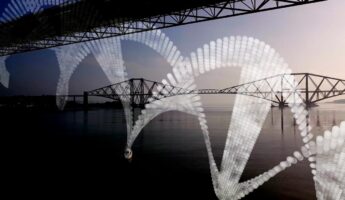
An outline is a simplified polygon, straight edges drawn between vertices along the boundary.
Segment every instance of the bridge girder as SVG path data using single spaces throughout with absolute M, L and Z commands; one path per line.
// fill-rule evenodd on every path
M 105 38 L 112 37 L 177 26 L 236 16 L 277 9 L 325 1 L 327 0 L 190 0 L 170 1 L 165 7 L 160 0 L 130 1 L 101 0 L 80 0 L 75 3 L 65 3 L 58 7 L 54 7 L 46 9 L 44 11 L 19 17 L 15 15 L 20 12 L 17 6 L 13 6 L 9 9 L 7 15 L 18 17 L 11 21 L 6 21 L 0 24 L 0 56 L 8 55 L 30 51 L 49 48 L 83 42 Z

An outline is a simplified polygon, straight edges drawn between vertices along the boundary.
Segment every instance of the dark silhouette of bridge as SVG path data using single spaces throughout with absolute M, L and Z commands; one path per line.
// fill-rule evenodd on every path
M 133 107 L 143 107 L 148 103 L 152 101 L 179 95 L 198 94 L 202 95 L 211 94 L 237 94 L 251 96 L 264 99 L 272 102 L 273 105 L 282 107 L 287 105 L 287 99 L 297 94 L 307 106 L 311 106 L 323 100 L 338 96 L 345 94 L 345 80 L 309 73 L 293 73 L 291 74 L 281 74 L 242 84 L 222 89 L 202 89 L 190 90 L 140 78 L 129 79 L 129 80 L 100 88 L 92 91 L 84 92 L 84 104 L 88 104 L 88 96 L 92 96 L 103 97 L 115 100 L 119 100 L 123 98 L 129 101 Z M 295 84 L 293 87 L 293 79 Z M 295 87 L 295 90 L 290 89 Z
M 345 80 L 341 79 L 309 73 L 294 73 L 290 74 L 281 74 L 226 88 L 220 89 L 199 89 L 191 90 L 141 78 L 135 78 L 93 90 L 84 92 L 84 94 L 72 95 L 61 95 L 58 97 L 66 97 L 75 104 L 83 98 L 83 103 L 86 109 L 89 102 L 89 96 L 107 98 L 116 101 L 125 100 L 130 103 L 133 108 L 137 107 L 142 108 L 147 104 L 153 101 L 175 96 L 180 95 L 196 94 L 205 95 L 230 95 L 235 94 L 251 96 L 271 101 L 273 106 L 277 106 L 282 107 L 286 106 L 288 102 L 288 98 L 298 95 L 303 102 L 308 106 L 312 106 L 321 101 L 345 94 Z M 0 97 L 0 105 L 6 105 L 9 107 L 13 107 L 33 105 L 38 105 L 41 107 L 45 107 L 54 105 L 57 96 L 53 95 L 45 95 L 41 96 L 6 96 Z
M 0 27 L 0 56 L 60 46 L 82 42 L 146 31 L 171 27 L 194 23 L 259 12 L 324 1 L 326 0 L 177 0 L 166 2 L 159 0 L 121 1 L 117 0 L 87 0 L 69 1 L 55 0 L 55 2 L 61 2 L 59 6 L 47 6 L 42 10 L 38 9 L 38 12 L 30 13 L 21 13 L 29 9 L 19 5 L 9 5 L 4 14 L 5 18 L 1 20 Z

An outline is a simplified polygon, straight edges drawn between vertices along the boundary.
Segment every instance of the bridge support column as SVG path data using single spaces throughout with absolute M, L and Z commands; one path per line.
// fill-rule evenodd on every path
M 310 107 L 311 105 L 311 103 L 309 97 L 309 75 L 310 74 L 306 73 L 305 78 L 306 79 L 305 82 L 305 93 L 306 91 L 305 98 L 305 102 L 307 107 Z
M 88 92 L 84 92 L 83 95 L 83 104 L 84 110 L 88 110 Z
M 285 102 L 279 102 L 279 108 L 283 108 L 288 106 L 287 105 Z
M 282 107 L 280 108 L 281 116 L 281 133 L 284 134 L 284 107 Z

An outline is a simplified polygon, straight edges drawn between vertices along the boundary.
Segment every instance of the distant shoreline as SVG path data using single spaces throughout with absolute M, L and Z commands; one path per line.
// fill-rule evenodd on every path
M 330 102 L 326 102 L 329 103 L 341 104 L 345 104 L 345 99 L 341 99 L 339 100 L 335 100 Z

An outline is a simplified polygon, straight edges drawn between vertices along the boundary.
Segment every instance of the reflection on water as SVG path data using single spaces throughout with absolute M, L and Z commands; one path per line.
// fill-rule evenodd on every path
M 74 192 L 80 194 L 87 194 L 92 191 L 96 193 L 109 194 L 114 198 L 125 195 L 130 199 L 146 198 L 151 199 L 216 199 L 213 190 L 209 169 L 207 154 L 198 121 L 194 116 L 178 112 L 170 112 L 162 114 L 148 124 L 134 143 L 133 149 L 134 155 L 131 163 L 126 162 L 123 157 L 123 152 L 126 140 L 125 120 L 121 109 L 100 109 L 87 111 L 71 111 L 52 113 L 31 113 L 2 117 L 3 125 L 11 128 L 15 136 L 9 140 L 15 162 L 10 159 L 17 166 L 21 166 L 14 174 L 22 171 L 22 175 L 35 174 L 35 179 L 44 180 L 46 184 L 41 184 L 58 193 L 69 193 L 68 188 L 72 187 Z M 302 143 L 299 131 L 288 107 L 282 111 L 278 108 L 272 108 L 267 118 L 244 172 L 241 181 L 257 176 L 271 168 L 300 148 Z M 304 161 L 278 175 L 249 195 L 244 199 L 316 199 L 314 185 L 308 162 Z M 218 166 L 222 155 L 231 112 L 228 108 L 208 108 L 206 111 L 213 151 Z M 310 108 L 310 118 L 313 134 L 318 135 L 345 120 L 345 104 L 322 104 L 321 106 Z M 25 171 L 23 166 L 27 167 L 27 162 L 32 167 Z M 64 181 L 62 189 L 58 181 Z M 14 121 L 22 126 L 13 125 Z
M 208 171 L 207 158 L 205 151 L 200 129 L 195 117 L 181 113 L 175 112 L 169 112 L 160 116 L 150 123 L 144 130 L 142 136 L 138 139 L 134 148 L 134 152 L 143 159 L 159 154 L 159 158 L 160 156 L 171 159 L 180 159 L 194 161 L 183 167 L 189 170 L 198 169 Z M 269 114 L 243 175 L 242 180 L 254 177 L 266 171 L 274 166 L 298 149 L 303 145 L 298 128 L 289 108 L 282 109 L 276 108 L 272 108 Z M 257 191 L 247 197 L 247 199 L 256 199 L 261 196 L 266 198 L 270 196 L 282 199 L 315 199 L 315 192 L 308 161 L 302 163 L 282 173 Z M 209 108 L 206 112 L 207 119 L 210 129 L 212 146 L 218 166 L 219 165 L 225 143 L 224 142 L 229 124 L 231 111 L 224 111 L 224 108 Z M 345 119 L 345 105 L 323 104 L 322 106 L 310 108 L 310 121 L 314 135 L 319 135 L 333 126 L 338 124 Z M 156 165 L 161 165 L 158 161 Z

